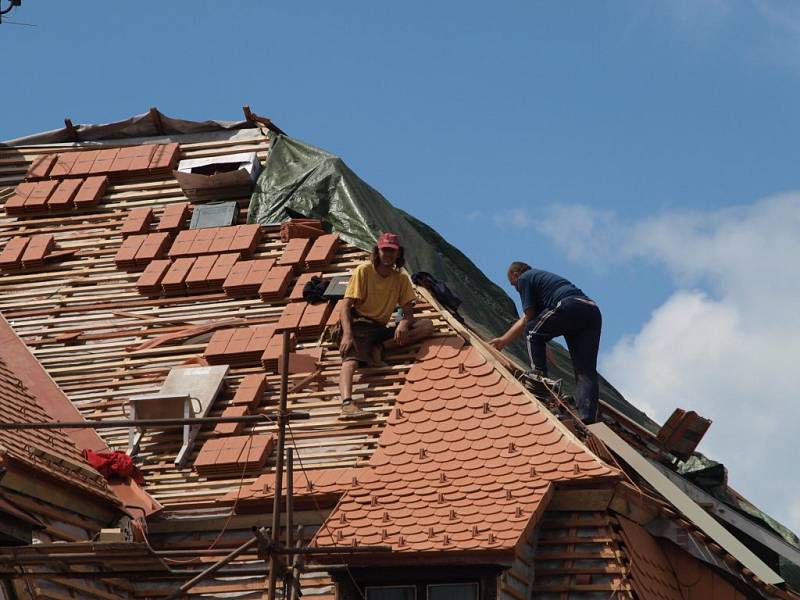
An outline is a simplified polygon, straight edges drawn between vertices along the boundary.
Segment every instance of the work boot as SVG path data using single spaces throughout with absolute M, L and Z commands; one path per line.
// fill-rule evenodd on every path
M 560 394 L 561 384 L 561 380 L 556 380 L 548 378 L 540 369 L 535 369 L 524 373 L 520 376 L 520 380 L 529 388 L 537 388 L 544 387 L 556 394 Z
M 363 410 L 351 399 L 345 399 L 342 403 L 341 412 L 339 418 L 341 420 L 361 419 L 369 416 L 369 414 Z

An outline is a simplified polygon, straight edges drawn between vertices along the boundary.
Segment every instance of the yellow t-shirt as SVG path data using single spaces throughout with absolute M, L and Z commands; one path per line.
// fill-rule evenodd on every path
M 348 286 L 345 292 L 345 297 L 355 300 L 354 307 L 359 314 L 384 325 L 388 323 L 394 310 L 398 305 L 402 306 L 415 299 L 416 296 L 409 278 L 404 272 L 394 271 L 389 275 L 384 277 L 379 274 L 371 262 L 360 265 L 353 270 Z

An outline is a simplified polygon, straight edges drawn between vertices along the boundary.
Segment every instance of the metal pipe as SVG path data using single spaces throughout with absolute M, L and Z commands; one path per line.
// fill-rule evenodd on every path
M 176 600 L 201 581 L 220 570 L 227 564 L 246 551 L 258 543 L 258 538 L 254 537 L 249 540 L 209 567 L 191 579 L 182 586 L 174 593 L 167 598 L 167 600 Z
M 195 425 L 225 423 L 247 423 L 264 421 L 264 414 L 256 415 L 231 416 L 227 417 L 200 417 L 180 419 L 120 419 L 97 421 L 42 422 L 32 422 L 26 423 L 22 422 L 8 423 L 0 422 L 0 430 L 27 430 L 50 429 L 90 429 L 119 428 L 139 426 L 158 428 L 179 428 L 185 425 Z M 294 420 L 305 420 L 311 418 L 309 413 L 291 412 L 284 417 Z
M 286 487 L 286 540 L 285 547 L 290 550 L 293 546 L 293 461 L 294 447 L 287 448 L 286 465 L 287 480 Z M 292 558 L 291 553 L 286 561 L 291 564 Z
M 285 431 L 288 390 L 289 360 L 289 332 L 284 330 L 282 339 L 281 372 L 278 419 L 278 429 L 276 457 L 272 528 L 271 533 L 271 548 L 279 546 L 280 520 L 284 455 L 285 451 Z M 275 600 L 275 594 L 279 561 L 278 555 L 271 551 L 269 559 L 268 600 Z

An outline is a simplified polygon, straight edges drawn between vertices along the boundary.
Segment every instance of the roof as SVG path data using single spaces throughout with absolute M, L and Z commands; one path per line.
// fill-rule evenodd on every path
M 596 486 L 603 477 L 615 478 L 617 472 L 592 454 L 546 410 L 530 397 L 519 382 L 507 379 L 475 346 L 466 346 L 462 337 L 453 336 L 424 341 L 396 401 L 367 469 L 358 476 L 358 484 L 347 492 L 314 539 L 319 546 L 343 544 L 390 545 L 396 554 L 431 552 L 441 559 L 443 553 L 486 550 L 509 551 L 515 547 L 531 521 L 537 518 L 547 504 L 555 482 L 591 481 Z
M 76 444 L 64 430 L 49 429 L 45 430 L 0 430 L 0 460 L 16 462 L 39 473 L 39 477 L 49 477 L 83 492 L 98 496 L 116 504 L 116 499 L 109 489 L 105 480 L 86 462 Z M 63 395 L 41 397 L 35 392 L 49 386 L 49 378 L 40 368 L 36 368 L 35 361 L 26 361 L 30 353 L 13 332 L 5 319 L 0 316 L 0 395 L 4 399 L 0 404 L 0 421 L 7 423 L 20 422 L 52 422 L 55 411 L 50 410 L 55 402 L 66 402 L 65 412 L 70 412 L 72 407 Z
M 53 419 L 118 419 L 126 416 L 131 397 L 157 393 L 173 367 L 228 364 L 223 388 L 210 407 L 209 416 L 259 415 L 260 421 L 202 426 L 183 468 L 173 466 L 182 441 L 180 430 L 144 430 L 137 459 L 147 481 L 146 489 L 165 509 L 148 517 L 148 562 L 160 551 L 188 554 L 163 561 L 177 570 L 204 566 L 251 535 L 252 526 L 264 526 L 273 500 L 279 345 L 282 331 L 291 332 L 288 408 L 309 417 L 289 422 L 287 443 L 295 452 L 293 485 L 300 541 L 322 546 L 360 544 L 391 546 L 392 553 L 358 555 L 363 564 L 497 563 L 505 569 L 500 597 L 507 600 L 524 587 L 536 594 L 617 590 L 670 594 L 661 557 L 653 566 L 652 533 L 641 528 L 627 535 L 636 551 L 627 553 L 616 535 L 617 513 L 645 523 L 667 505 L 646 482 L 619 484 L 623 472 L 603 443 L 567 421 L 563 399 L 532 392 L 514 378 L 514 365 L 486 345 L 473 327 L 460 325 L 424 290 L 418 289 L 417 315 L 434 320 L 435 336 L 423 344 L 387 354 L 385 367 L 360 369 L 354 388 L 372 418 L 349 422 L 338 420 L 339 349 L 321 333 L 338 318 L 331 306 L 306 304 L 301 286 L 313 272 L 328 277 L 344 275 L 369 256 L 364 249 L 337 238 L 337 231 L 310 242 L 291 238 L 291 233 L 316 229 L 305 224 L 284 231 L 274 222 L 246 226 L 251 199 L 246 193 L 232 196 L 239 225 L 188 230 L 189 215 L 200 206 L 190 202 L 171 172 L 176 160 L 253 152 L 263 164 L 276 142 L 263 127 L 188 133 L 170 125 L 145 139 L 127 137 L 140 126 L 155 127 L 140 116 L 118 129 L 92 130 L 102 147 L 37 138 L 48 145 L 21 145 L 0 151 L 0 202 L 17 208 L 0 216 L 0 307 L 30 362 L 45 373 L 51 394 L 29 386 Z M 259 594 L 267 568 L 263 557 L 253 550 L 192 591 L 196 594 Z M 533 576 L 550 568 L 535 558 L 538 543 L 558 554 L 563 534 L 576 545 L 596 544 L 587 560 L 602 560 L 608 580 L 585 583 L 593 574 L 570 562 L 552 571 L 551 588 Z M 128 429 L 70 430 L 67 437 L 81 447 L 128 449 Z M 653 432 L 612 411 L 606 413 L 638 452 L 652 453 Z M 125 583 L 139 595 L 168 593 L 188 577 L 168 573 L 164 582 L 132 578 Z M 310 568 L 303 576 L 305 597 L 330 598 L 333 592 L 327 574 Z M 26 176 L 32 184 L 54 180 L 57 184 L 23 186 L 22 198 L 14 189 Z M 595 541 L 608 539 L 621 549 L 613 555 Z M 620 488 L 635 489 L 638 505 L 623 498 Z M 378 226 L 366 216 L 356 224 L 361 232 Z M 408 217 L 420 236 L 436 235 Z M 685 532 L 689 525 L 667 514 L 673 526 Z M 630 581 L 625 560 L 638 561 Z M 464 257 L 452 248 L 447 260 Z M 62 164 L 58 177 L 47 169 Z M 84 189 L 93 177 L 104 179 Z M 24 399 L 12 399 L 12 410 Z

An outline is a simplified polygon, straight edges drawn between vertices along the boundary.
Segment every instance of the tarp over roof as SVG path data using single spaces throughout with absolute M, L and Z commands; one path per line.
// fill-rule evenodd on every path
M 264 224 L 280 222 L 291 216 L 303 216 L 327 221 L 344 240 L 364 250 L 370 250 L 380 232 L 391 231 L 399 234 L 404 245 L 408 249 L 407 266 L 411 272 L 425 271 L 444 281 L 464 301 L 459 310 L 471 328 L 486 340 L 501 335 L 518 316 L 514 303 L 504 291 L 485 276 L 473 262 L 426 224 L 392 205 L 376 190 L 357 176 L 339 157 L 294 139 L 281 135 L 271 136 L 271 150 L 251 200 L 248 216 L 248 222 Z M 629 403 L 607 382 L 601 379 L 601 399 L 652 432 L 658 432 L 658 425 Z M 573 377 L 569 355 L 561 345 L 551 343 L 551 376 L 563 379 L 567 390 L 571 388 Z M 527 364 L 527 354 L 519 341 L 511 349 L 521 366 Z

